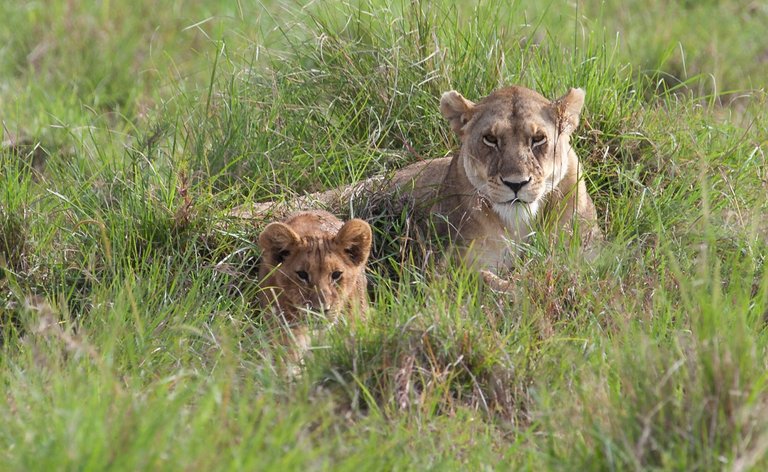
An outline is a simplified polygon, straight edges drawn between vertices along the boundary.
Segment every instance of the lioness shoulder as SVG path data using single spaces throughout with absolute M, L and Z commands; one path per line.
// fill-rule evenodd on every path
M 306 309 L 323 313 L 331 318 L 349 310 L 364 310 L 367 306 L 367 299 L 365 270 L 372 242 L 371 228 L 365 221 L 353 219 L 344 223 L 330 213 L 323 211 L 303 211 L 266 226 L 257 239 L 262 251 L 259 273 L 261 281 L 261 306 L 275 308 L 290 325 L 299 321 Z

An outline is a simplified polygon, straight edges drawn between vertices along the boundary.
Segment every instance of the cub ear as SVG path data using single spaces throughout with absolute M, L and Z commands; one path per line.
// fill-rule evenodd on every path
M 466 124 L 471 118 L 474 111 L 475 103 L 465 98 L 455 90 L 451 90 L 442 94 L 440 101 L 440 111 L 444 118 L 450 123 L 452 130 L 461 137 L 463 133 L 463 129 Z
M 372 232 L 368 223 L 360 219 L 352 219 L 345 223 L 339 231 L 334 240 L 341 249 L 349 262 L 356 266 L 364 265 L 369 257 L 372 241 Z
M 571 88 L 565 95 L 554 102 L 555 109 L 557 117 L 559 132 L 569 134 L 573 132 L 577 127 L 579 123 L 579 117 L 584 104 L 585 96 L 585 91 L 580 88 Z
M 284 223 L 277 222 L 273 222 L 266 227 L 259 236 L 259 243 L 264 255 L 273 266 L 282 263 L 294 247 L 300 242 L 300 238 L 297 233 Z

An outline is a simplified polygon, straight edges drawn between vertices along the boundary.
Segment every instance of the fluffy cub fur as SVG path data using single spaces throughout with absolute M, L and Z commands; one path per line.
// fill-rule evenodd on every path
M 362 312 L 367 306 L 367 299 L 365 270 L 371 246 L 372 236 L 371 228 L 365 221 L 354 219 L 344 223 L 330 213 L 323 211 L 307 211 L 294 214 L 282 221 L 270 223 L 259 236 L 259 244 L 263 252 L 259 270 L 262 287 L 261 294 L 261 306 L 274 308 L 290 326 L 295 325 L 309 310 L 323 313 L 332 321 L 342 312 L 355 311 Z

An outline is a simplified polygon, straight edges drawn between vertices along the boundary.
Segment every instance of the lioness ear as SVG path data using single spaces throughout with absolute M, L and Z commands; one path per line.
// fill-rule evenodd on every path
M 466 124 L 471 118 L 474 111 L 474 103 L 464 98 L 461 94 L 454 90 L 452 90 L 442 94 L 440 101 L 440 111 L 444 118 L 450 123 L 452 130 L 460 136 L 463 134 L 463 129 Z
M 585 98 L 585 93 L 583 89 L 579 88 L 571 88 L 564 96 L 554 102 L 559 130 L 560 133 L 565 133 L 570 134 L 576 129 L 579 123 L 579 116 L 583 107 Z
M 288 226 L 279 222 L 273 222 L 266 227 L 259 236 L 259 243 L 264 255 L 273 266 L 283 262 L 295 245 L 300 242 L 300 236 Z
M 334 240 L 339 247 L 341 247 L 347 259 L 355 266 L 364 265 L 367 261 L 370 252 L 372 240 L 372 232 L 368 223 L 359 219 L 352 219 L 345 223 L 339 231 Z

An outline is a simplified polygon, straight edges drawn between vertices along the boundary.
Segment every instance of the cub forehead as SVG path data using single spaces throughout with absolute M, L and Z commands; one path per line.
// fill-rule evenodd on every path
M 336 271 L 347 271 L 352 270 L 345 262 L 343 258 L 335 250 L 329 246 L 327 251 L 308 251 L 297 253 L 290 265 L 297 270 L 304 270 L 310 273 L 312 283 L 318 283 L 324 281 L 332 273 Z
M 289 226 L 303 239 L 307 237 L 332 238 L 336 235 L 343 225 L 339 219 L 330 213 L 325 211 L 318 210 L 314 211 L 305 211 L 294 214 L 285 219 L 284 223 Z

